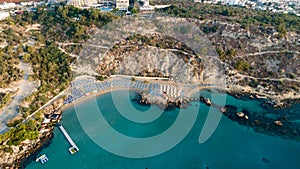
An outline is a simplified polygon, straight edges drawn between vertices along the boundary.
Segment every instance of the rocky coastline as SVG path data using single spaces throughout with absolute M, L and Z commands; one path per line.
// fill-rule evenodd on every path
M 179 97 L 173 98 L 169 98 L 166 96 L 155 96 L 143 93 L 144 92 L 139 92 L 137 95 L 135 100 L 140 104 L 143 105 L 150 105 L 152 104 L 156 105 L 162 109 L 166 110 L 170 110 L 176 108 L 183 108 L 183 109 L 189 106 L 191 101 L 199 101 L 199 99 L 191 97 L 182 97 L 184 98 Z
M 242 111 L 238 111 L 238 108 L 232 105 L 227 105 L 225 106 L 226 110 L 223 114 L 224 115 L 231 120 L 236 122 L 240 124 L 241 125 L 249 127 L 253 129 L 257 132 L 270 135 L 277 136 L 287 139 L 295 140 L 296 141 L 300 141 L 300 125 L 291 121 L 294 121 L 289 119 L 289 114 L 287 113 L 284 115 L 274 116 L 276 117 L 268 117 L 268 113 L 270 116 L 273 114 L 269 112 L 263 114 L 261 113 L 255 112 L 251 112 L 248 110 L 243 109 Z
M 240 124 L 241 125 L 249 127 L 253 129 L 257 132 L 274 136 L 276 136 L 297 141 L 300 141 L 300 124 L 293 122 L 299 120 L 300 116 L 296 116 L 295 112 L 291 111 L 290 110 L 293 105 L 300 104 L 300 99 L 285 99 L 278 103 L 272 100 L 272 98 L 265 97 L 261 97 L 257 95 L 252 95 L 254 94 L 244 92 L 226 91 L 227 94 L 232 96 L 238 99 L 246 100 L 250 100 L 257 99 L 261 104 L 259 105 L 267 111 L 263 113 L 259 112 L 252 112 L 249 110 L 244 109 L 239 112 L 237 107 L 229 104 L 227 104 L 222 108 L 220 110 L 223 114 L 225 116 L 231 120 Z M 212 103 L 210 104 L 217 108 L 221 108 Z
M 209 106 L 213 105 L 215 107 L 219 108 L 221 107 L 215 104 L 208 98 L 201 96 L 199 98 L 191 97 L 184 97 L 170 98 L 165 95 L 159 96 L 155 96 L 151 95 L 141 92 L 139 92 L 136 98 L 136 99 L 140 104 L 147 105 L 154 104 L 158 106 L 163 109 L 172 108 L 186 108 L 189 104 L 190 102 L 194 101 L 199 102 L 199 101 Z M 260 95 L 247 92 L 238 91 L 232 90 L 226 90 L 218 88 L 214 89 L 205 89 L 210 92 L 215 92 L 215 90 L 219 93 L 225 93 L 234 97 L 237 99 L 246 100 L 251 100 L 255 99 L 260 101 L 262 102 L 261 106 L 263 107 L 267 107 L 277 109 L 281 109 L 288 108 L 294 104 L 300 103 L 300 98 L 285 98 L 279 101 L 269 97 L 265 96 L 260 96 Z
M 50 105 L 44 109 L 43 118 L 43 122 L 39 122 L 41 126 L 39 130 L 40 133 L 37 139 L 33 140 L 27 140 L 23 141 L 20 145 L 16 146 L 13 147 L 19 151 L 12 151 L 14 152 L 8 154 L 7 152 L 3 154 L 5 157 L 1 157 L 1 161 L 0 168 L 24 168 L 33 160 L 35 160 L 36 156 L 42 149 L 46 147 L 50 144 L 53 137 L 53 133 L 54 125 L 60 121 L 62 117 L 62 112 L 63 112 L 61 108 L 63 105 L 63 99 L 59 99 L 59 100 L 54 101 L 52 105 Z M 4 158 L 7 157 L 7 156 L 10 158 Z
M 11 169 L 16 168 L 21 168 L 21 169 L 25 168 L 27 164 L 28 164 L 34 159 L 35 159 L 39 151 L 46 147 L 51 143 L 51 139 L 53 138 L 53 134 L 51 129 L 45 136 L 44 136 L 34 142 L 34 144 L 32 144 L 31 148 L 28 149 L 21 155 L 14 160 L 13 163 L 3 163 L 0 167 L 1 168 L 7 168 Z
M 300 120 L 300 116 L 297 115 L 297 113 L 290 110 L 294 105 L 300 104 L 300 98 L 286 98 L 279 101 L 273 99 L 269 97 L 262 97 L 258 95 L 250 93 L 245 92 L 233 91 L 222 91 L 236 98 L 236 99 L 247 100 L 257 100 L 260 102 L 260 106 L 267 111 L 263 113 L 259 112 L 252 112 L 249 110 L 244 109 L 239 112 L 237 107 L 229 104 L 226 104 L 224 108 L 220 109 L 224 116 L 235 122 L 239 123 L 241 125 L 249 127 L 254 129 L 254 131 L 261 133 L 280 137 L 297 141 L 300 141 L 300 125 L 294 121 Z M 214 103 L 211 104 L 214 105 Z
M 29 151 L 29 152 L 22 157 L 21 157 L 19 161 L 18 168 L 24 169 L 26 166 L 37 158 L 37 156 L 41 151 L 42 150 L 50 145 L 52 141 L 53 135 L 53 131 L 51 131 L 45 138 L 41 140 L 39 144 L 34 148 L 30 150 Z
M 247 92 L 238 91 L 232 90 L 230 90 L 224 91 L 224 92 L 238 99 L 246 100 L 251 99 L 255 99 L 260 100 L 265 102 L 264 105 L 270 107 L 274 108 L 279 109 L 287 108 L 293 105 L 294 104 L 300 103 L 300 98 L 284 98 L 280 100 L 277 100 L 271 97 L 263 96 L 262 96 L 255 94 Z
M 166 110 L 176 108 L 185 108 L 190 105 L 191 102 L 201 102 L 208 106 L 210 106 L 219 109 L 222 114 L 231 120 L 245 126 L 252 128 L 257 132 L 270 135 L 277 136 L 287 139 L 295 140 L 296 141 L 300 141 L 300 125 L 294 122 L 292 122 L 300 119 L 297 115 L 291 113 L 289 110 L 294 104 L 300 104 L 300 99 L 287 99 L 281 102 L 280 105 L 275 103 L 269 98 L 261 97 L 251 94 L 247 93 L 243 93 L 223 91 L 232 96 L 238 99 L 246 100 L 250 100 L 255 99 L 262 103 L 259 105 L 268 112 L 263 113 L 259 112 L 252 112 L 249 110 L 243 109 L 242 111 L 238 111 L 238 107 L 228 104 L 227 103 L 224 107 L 216 104 L 208 98 L 201 96 L 198 98 L 187 97 L 185 98 L 169 99 L 160 95 L 159 99 L 158 96 L 154 97 L 143 93 L 138 93 L 136 100 L 143 105 L 148 105 L 153 104 L 158 106 L 162 109 Z M 218 92 L 222 92 L 222 90 L 218 90 Z M 272 118 L 268 116 L 275 116 Z

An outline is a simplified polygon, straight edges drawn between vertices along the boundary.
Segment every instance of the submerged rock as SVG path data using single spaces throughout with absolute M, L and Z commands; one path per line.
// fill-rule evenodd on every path
M 238 117 L 242 117 L 241 118 L 245 116 L 246 115 L 242 112 L 238 112 L 237 115 Z
M 265 163 L 270 163 L 270 160 L 266 159 L 267 158 L 262 158 L 262 161 Z
M 204 103 L 209 106 L 213 105 L 212 104 L 211 100 L 208 98 L 206 98 L 202 96 L 200 96 L 200 101 Z
M 283 126 L 283 123 L 281 121 L 277 120 L 278 121 L 274 121 L 274 124 L 277 126 Z

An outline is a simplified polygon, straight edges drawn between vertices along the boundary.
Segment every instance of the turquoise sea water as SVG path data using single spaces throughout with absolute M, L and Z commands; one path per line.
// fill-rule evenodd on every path
M 157 107 L 142 106 L 130 100 L 134 98 L 134 92 L 130 92 L 130 99 L 128 99 L 128 91 L 113 91 L 97 97 L 96 100 L 103 116 L 113 129 L 128 136 L 138 138 L 145 138 L 157 135 L 174 125 L 174 121 L 181 116 L 182 113 L 190 113 L 199 110 L 196 121 L 191 130 L 188 134 L 180 143 L 170 150 L 162 154 L 153 157 L 145 158 L 128 158 L 115 155 L 110 153 L 103 149 L 90 139 L 81 126 L 78 120 L 74 108 L 70 108 L 64 112 L 61 124 L 63 125 L 79 148 L 81 150 L 72 156 L 68 151 L 69 144 L 57 127 L 54 131 L 54 137 L 51 144 L 40 152 L 40 154 L 46 154 L 50 160 L 46 163 L 42 164 L 33 161 L 25 168 L 32 169 L 42 168 L 65 169 L 69 168 L 78 169 L 84 168 L 97 169 L 162 169 L 204 169 L 208 168 L 213 169 L 300 169 L 300 142 L 284 139 L 255 132 L 251 129 L 240 125 L 223 116 L 216 130 L 210 138 L 205 142 L 201 144 L 198 142 L 198 138 L 210 108 L 202 104 L 194 102 L 186 109 L 182 110 L 177 109 L 163 112 L 159 117 L 148 123 L 137 123 L 129 120 L 118 112 L 123 111 L 134 114 L 138 116 L 147 116 L 147 113 L 154 113 L 162 111 Z M 239 100 L 228 95 L 226 97 L 226 104 L 234 105 L 241 109 L 246 109 L 253 111 L 264 113 L 265 110 L 260 106 L 260 102 L 256 100 Z M 86 101 L 78 105 L 77 109 L 84 109 L 86 114 L 91 114 L 88 118 L 84 119 L 87 123 L 95 118 L 94 113 L 98 111 L 92 107 L 92 101 Z M 117 142 L 115 146 L 124 147 L 128 146 L 128 151 L 135 148 L 133 144 L 129 146 L 122 142 Z M 96 135 L 102 133 L 97 133 L 97 126 L 94 126 Z M 209 95 L 209 92 L 204 91 L 202 95 Z M 126 110 L 131 104 L 134 109 Z M 263 162 L 263 157 L 269 162 Z M 165 144 L 173 138 L 169 140 L 165 140 Z M 149 149 L 156 147 L 145 147 Z

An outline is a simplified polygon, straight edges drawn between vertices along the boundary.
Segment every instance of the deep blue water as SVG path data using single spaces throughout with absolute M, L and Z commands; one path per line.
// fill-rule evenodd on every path
M 208 113 L 219 113 L 217 111 L 201 103 L 194 102 L 187 108 L 182 110 L 176 109 L 169 111 L 162 112 L 157 106 L 143 106 L 132 101 L 135 93 L 130 91 L 128 99 L 128 91 L 122 90 L 101 95 L 94 100 L 89 100 L 77 105 L 76 109 L 72 108 L 66 110 L 63 115 L 63 119 L 61 123 L 69 133 L 73 140 L 79 147 L 80 151 L 73 155 L 68 152 L 69 144 L 57 127 L 54 131 L 54 137 L 51 144 L 46 148 L 42 150 L 40 154 L 46 154 L 50 160 L 46 163 L 42 164 L 33 161 L 26 168 L 30 169 L 43 168 L 51 168 L 60 169 L 72 168 L 111 169 L 158 169 L 162 168 L 167 169 L 171 168 L 176 169 L 203 169 L 207 168 L 214 169 L 300 169 L 300 142 L 281 138 L 276 136 L 271 136 L 255 132 L 251 128 L 240 125 L 223 116 L 217 128 L 211 137 L 205 142 L 200 144 L 198 141 L 199 135 L 207 117 Z M 112 144 L 116 147 L 125 148 L 127 152 L 136 151 L 136 145 L 114 140 L 114 138 L 107 134 L 103 135 L 101 125 L 95 125 L 94 120 L 97 116 L 98 110 L 94 108 L 93 103 L 97 103 L 99 109 L 109 125 L 115 130 L 130 137 L 139 138 L 153 137 L 162 133 L 174 125 L 177 118 L 181 118 L 184 113 L 188 113 L 192 114 L 199 110 L 194 126 L 190 121 L 180 125 L 191 125 L 192 127 L 190 131 L 178 145 L 168 151 L 152 157 L 144 158 L 129 158 L 115 155 L 98 146 L 96 142 L 92 141 L 80 124 L 78 117 L 86 117 L 82 121 L 86 122 L 85 125 L 92 125 L 94 135 L 107 138 L 107 144 Z M 241 109 L 263 113 L 268 111 L 261 107 L 259 100 L 240 100 L 226 94 L 226 104 L 230 104 L 236 106 Z M 151 113 L 156 114 L 155 118 L 151 122 L 139 123 L 127 119 L 125 115 L 132 118 L 139 117 L 144 121 L 143 117 L 150 117 Z M 150 144 L 144 147 L 147 150 L 154 150 L 162 144 L 168 144 L 173 138 L 171 137 L 154 146 Z M 87 116 L 77 116 L 76 111 L 83 110 Z M 299 107 L 293 107 L 292 111 L 299 112 Z M 202 95 L 209 96 L 209 92 L 203 91 Z M 176 132 L 181 133 L 180 128 Z

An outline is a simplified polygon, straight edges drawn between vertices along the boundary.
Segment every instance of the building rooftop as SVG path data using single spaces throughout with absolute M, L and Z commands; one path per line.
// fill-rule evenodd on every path
M 20 3 L 22 1 L 20 0 L 0 0 L 0 4 L 3 4 L 4 2 L 9 3 Z

